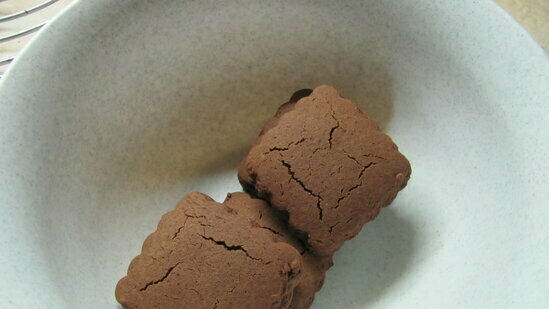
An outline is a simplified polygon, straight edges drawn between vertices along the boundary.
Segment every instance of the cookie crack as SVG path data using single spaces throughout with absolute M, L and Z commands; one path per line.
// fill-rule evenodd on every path
M 301 139 L 293 144 L 294 146 L 299 144 L 307 140 L 305 139 L 307 138 L 301 138 Z M 291 146 L 291 145 L 292 144 L 288 145 Z
M 322 198 L 319 194 L 315 194 L 312 190 L 306 187 L 305 185 L 300 179 L 296 177 L 295 173 L 292 169 L 291 165 L 282 159 L 280 162 L 287 168 L 288 173 L 293 181 L 294 181 L 300 185 L 303 190 L 311 195 L 317 199 L 317 203 L 316 206 L 318 210 L 320 220 L 323 221 L 323 209 L 321 203 Z
M 333 120 L 336 121 L 336 125 L 331 128 L 329 134 L 328 143 L 329 141 L 329 149 L 332 149 L 333 145 L 333 135 L 338 128 L 340 128 L 340 122 L 335 116 L 335 111 L 334 111 L 332 106 L 330 103 L 326 102 L 328 105 L 330 109 L 330 115 Z
M 359 183 L 347 190 L 347 193 L 343 196 L 339 198 L 338 199 L 335 207 L 334 207 L 335 209 L 339 208 L 340 204 L 340 202 L 344 200 L 345 199 L 350 196 L 351 192 L 357 189 L 358 188 L 363 184 L 361 183 Z
M 216 245 L 222 246 L 228 251 L 240 251 L 244 253 L 248 258 L 253 259 L 251 260 L 264 261 L 261 259 L 253 256 L 248 253 L 248 252 L 243 246 L 239 245 L 230 245 L 228 244 L 224 241 L 216 240 L 212 237 L 209 237 L 199 234 L 199 236 L 208 241 L 212 242 Z
M 357 165 L 362 166 L 362 169 L 359 175 L 359 178 L 361 178 L 365 171 L 370 167 L 377 164 L 377 163 L 372 161 L 365 165 L 362 164 L 356 157 L 352 155 L 344 149 L 342 149 L 343 153 L 350 159 L 356 163 Z M 361 156 L 368 158 L 377 158 L 382 160 L 386 159 L 385 158 L 369 153 Z
M 317 208 L 319 213 L 319 217 L 320 221 L 323 221 L 323 209 L 321 205 L 321 198 L 319 197 L 317 197 L 317 202 L 316 206 Z
M 377 164 L 375 163 L 377 162 L 369 162 L 368 164 L 364 165 L 355 157 L 343 149 L 343 154 L 344 152 L 346 156 L 353 161 L 358 165 L 362 167 L 362 169 L 359 174 L 358 178 L 360 179 L 364 174 L 365 171 L 369 168 Z M 384 159 L 380 157 L 375 155 L 369 154 L 365 155 L 362 156 L 369 157 L 373 157 L 382 159 Z
M 187 221 L 189 217 L 190 216 L 186 216 L 186 217 L 183 223 L 177 230 L 174 234 L 171 239 L 174 240 L 179 234 L 185 226 Z
M 180 227 L 179 227 L 172 237 L 171 239 L 174 240 L 179 234 L 184 227 L 184 225 Z
M 337 122 L 337 125 L 331 128 L 330 132 L 329 133 L 329 138 L 328 140 L 329 144 L 329 148 L 332 149 L 333 145 L 333 136 L 334 132 L 338 129 L 340 125 L 339 126 L 339 122 Z
M 364 172 L 369 168 L 377 164 L 374 162 L 370 162 L 370 163 L 364 166 L 363 167 L 363 168 L 359 174 L 359 179 L 363 176 Z
M 187 218 L 191 218 L 198 219 L 200 218 L 207 219 L 206 216 L 202 215 L 194 215 L 186 213 L 184 213 Z
M 329 233 L 331 234 L 334 228 L 338 225 L 339 225 L 339 222 L 335 223 L 335 224 L 330 226 L 329 229 Z
M 289 147 L 273 147 L 269 149 L 269 152 L 280 151 L 285 151 L 289 150 Z
M 385 160 L 385 158 L 371 153 L 367 153 L 369 154 L 365 154 L 362 156 L 369 158 L 367 157 L 372 157 L 377 158 L 383 160 Z
M 162 282 L 169 277 L 172 272 L 180 263 L 176 263 L 176 264 L 168 269 L 164 275 L 164 276 L 157 280 L 149 282 L 142 288 L 141 287 L 140 291 L 145 291 L 151 286 L 158 284 Z
M 347 151 L 343 150 L 343 151 L 347 157 L 356 163 L 357 165 L 362 166 L 362 164 L 357 158 L 353 156 L 349 153 Z
M 272 228 L 265 226 L 257 226 L 258 228 L 265 229 L 276 235 L 281 236 L 283 236 L 283 234 L 281 234 L 281 233 L 277 231 Z
M 307 138 L 301 138 L 301 139 L 297 141 L 293 141 L 289 143 L 286 147 L 279 147 L 277 146 L 269 148 L 269 151 L 264 154 L 267 154 L 271 152 L 281 152 L 290 150 L 291 147 L 294 146 L 298 145 L 307 140 L 305 139 Z

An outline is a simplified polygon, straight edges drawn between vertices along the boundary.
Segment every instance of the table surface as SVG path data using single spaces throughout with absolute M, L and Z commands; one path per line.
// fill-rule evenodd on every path
M 526 28 L 546 50 L 549 50 L 549 0 L 493 0 L 506 10 Z M 59 0 L 50 6 L 37 12 L 21 18 L 0 24 L 0 38 L 23 30 L 39 24 L 50 19 L 66 6 L 76 0 Z M 24 10 L 45 2 L 45 0 L 0 0 L 0 17 Z M 27 36 L 6 42 L 0 43 L 0 61 L 15 56 L 29 41 L 32 35 Z M 0 66 L 0 75 L 7 69 L 8 65 Z

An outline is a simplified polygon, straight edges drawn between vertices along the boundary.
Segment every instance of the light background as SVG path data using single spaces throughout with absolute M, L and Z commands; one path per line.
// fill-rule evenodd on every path
M 493 0 L 505 9 L 525 27 L 537 40 L 547 50 L 549 50 L 549 0 Z M 61 0 L 47 8 L 19 19 L 0 24 L 0 37 L 2 37 L 28 28 L 50 19 L 54 16 L 64 7 L 75 0 Z M 24 10 L 44 2 L 44 0 L 0 0 L 0 16 L 6 15 Z M 33 35 L 29 35 L 22 38 L 16 39 L 8 42 L 0 43 L 0 60 L 14 56 L 21 50 Z M 8 65 L 0 66 L 0 75 L 7 69 Z

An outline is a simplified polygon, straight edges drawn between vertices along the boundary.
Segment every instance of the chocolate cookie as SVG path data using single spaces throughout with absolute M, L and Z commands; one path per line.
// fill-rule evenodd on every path
M 288 216 L 289 224 L 315 254 L 330 256 L 347 240 L 355 236 L 365 223 L 377 216 L 381 208 L 391 203 L 401 189 L 405 187 L 411 173 L 409 162 L 400 152 L 389 136 L 385 135 L 374 121 L 365 116 L 352 101 L 341 98 L 334 88 L 327 86 L 318 86 L 310 95 L 300 98 L 297 102 L 284 104 L 275 117 L 268 122 L 239 168 L 238 176 L 245 190 L 268 200 L 273 207 Z
M 327 256 L 317 257 L 310 252 L 292 235 L 287 226 L 276 213 L 264 200 L 253 198 L 245 193 L 229 193 L 223 204 L 237 212 L 241 215 L 247 216 L 254 226 L 270 231 L 275 240 L 287 243 L 291 245 L 301 252 L 303 259 L 303 263 L 301 269 L 301 278 L 295 289 L 290 309 L 308 309 L 313 302 L 315 293 L 322 287 L 326 272 L 333 264 L 331 256 Z
M 248 308 L 253 309 L 288 308 L 292 299 L 294 289 L 300 278 L 302 259 L 299 252 L 292 246 L 274 239 L 271 231 L 252 225 L 248 217 L 241 215 L 201 193 L 190 193 L 184 197 L 175 210 L 165 214 L 159 222 L 157 230 L 145 240 L 141 254 L 132 261 L 129 267 L 127 276 L 120 280 L 116 288 L 116 299 L 127 309 L 142 309 L 155 308 L 170 309 L 193 308 Z

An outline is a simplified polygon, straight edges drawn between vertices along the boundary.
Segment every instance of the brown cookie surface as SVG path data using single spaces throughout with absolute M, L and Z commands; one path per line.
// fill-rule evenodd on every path
M 223 204 L 237 212 L 241 215 L 247 216 L 254 226 L 270 231 L 276 240 L 290 244 L 297 249 L 301 253 L 303 260 L 301 271 L 301 277 L 295 288 L 293 298 L 289 309 L 308 309 L 313 302 L 315 293 L 322 287 L 326 272 L 333 264 L 331 256 L 315 256 L 305 248 L 297 238 L 293 236 L 284 221 L 264 200 L 253 198 L 249 194 L 237 192 L 228 194 L 226 199 Z
M 253 226 L 248 218 L 215 201 L 201 193 L 190 193 L 183 198 L 176 209 L 164 215 L 160 221 L 157 230 L 148 237 L 143 244 L 142 253 L 131 262 L 128 271 L 128 275 L 120 280 L 116 288 L 116 299 L 127 309 L 142 309 L 155 308 L 170 309 L 193 308 L 266 308 L 289 308 L 294 289 L 300 278 L 302 259 L 299 252 L 292 246 L 273 239 L 272 232 Z
M 296 102 L 284 104 L 274 118 L 268 121 L 260 135 L 239 167 L 238 177 L 246 190 L 268 200 L 272 207 L 287 215 L 290 227 L 298 232 L 314 254 L 330 256 L 347 240 L 355 236 L 365 223 L 377 216 L 381 208 L 387 206 L 406 185 L 411 173 L 409 162 L 400 152 L 389 136 L 383 133 L 375 122 L 364 115 L 352 101 L 340 97 L 334 88 L 327 86 L 319 86 L 308 96 L 303 97 Z

